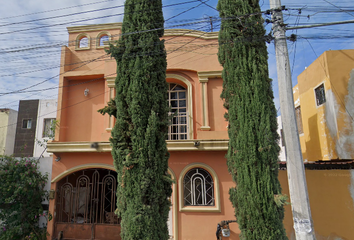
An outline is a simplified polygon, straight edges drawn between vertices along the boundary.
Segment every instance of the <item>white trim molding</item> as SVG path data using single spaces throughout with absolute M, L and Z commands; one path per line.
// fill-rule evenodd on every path
M 168 151 L 228 151 L 228 144 L 229 140 L 177 140 L 179 141 L 168 140 L 167 145 Z M 91 147 L 94 142 L 47 142 L 47 152 L 52 153 L 75 152 L 111 152 L 112 148 L 109 142 L 96 142 L 99 147 L 95 148 Z
M 76 38 L 75 45 L 75 50 L 89 50 L 91 47 L 91 39 L 89 35 L 85 33 L 83 33 L 79 34 Z M 88 43 L 87 47 L 80 47 L 80 43 L 81 39 L 84 39 L 82 38 L 87 38 L 87 45 Z
M 67 27 L 68 33 L 76 33 L 83 32 L 96 31 L 121 29 L 122 27 L 122 23 L 120 22 L 116 23 L 100 24 L 98 24 L 87 25 L 81 26 Z
M 188 137 L 189 139 L 193 139 L 193 99 L 192 85 L 191 82 L 184 77 L 180 75 L 176 74 L 166 74 L 166 79 L 170 78 L 171 79 L 176 79 L 182 81 L 187 87 L 187 91 L 188 99 L 187 97 L 188 103 L 189 122 L 189 130 Z
M 202 108 L 203 126 L 201 126 L 200 130 L 204 131 L 208 131 L 212 128 L 209 125 L 209 114 L 208 109 L 209 111 L 208 98 L 208 84 L 209 78 L 221 78 L 222 71 L 207 71 L 205 72 L 198 72 L 199 81 L 201 84 L 201 96 Z
M 197 163 L 192 163 L 186 166 L 181 172 L 179 176 L 178 184 L 179 196 L 179 206 L 180 212 L 221 212 L 220 190 L 219 181 L 219 180 L 216 173 L 211 167 L 204 163 L 200 163 L 196 162 Z M 183 183 L 183 179 L 186 173 L 193 168 L 202 168 L 208 171 L 211 175 L 213 179 L 214 183 L 214 194 L 215 206 L 184 206 L 184 200 Z
M 115 98 L 114 89 L 115 91 L 115 81 L 116 77 L 106 77 L 107 87 L 109 88 L 108 97 L 106 100 L 107 102 Z M 114 118 L 113 116 L 109 116 L 108 119 L 108 124 L 106 130 L 107 132 L 111 132 L 114 124 Z
M 168 167 L 168 171 L 174 181 L 175 181 L 172 186 L 173 191 L 172 194 L 173 204 L 172 208 L 173 206 L 172 212 L 173 210 L 173 239 L 178 240 L 178 214 L 177 212 L 178 208 L 177 189 L 177 181 L 176 176 L 172 169 Z
M 65 171 L 59 174 L 59 175 L 52 179 L 51 183 L 55 183 L 57 182 L 66 176 L 77 171 L 84 170 L 84 169 L 97 168 L 108 169 L 114 171 L 116 171 L 113 165 L 98 163 L 92 163 L 88 164 L 85 164 L 76 166 Z
M 218 39 L 218 32 L 207 32 L 195 30 L 183 29 L 165 29 L 164 34 L 165 38 L 167 36 L 181 36 L 194 37 L 204 39 Z
M 101 49 L 109 47 L 109 44 L 108 43 L 112 41 L 112 37 L 110 33 L 107 31 L 103 31 L 99 33 L 96 38 L 96 49 Z M 108 40 L 104 42 L 104 45 L 100 45 L 100 41 L 102 36 L 108 36 Z
M 109 88 L 115 88 L 115 81 L 116 77 L 106 77 L 107 85 Z

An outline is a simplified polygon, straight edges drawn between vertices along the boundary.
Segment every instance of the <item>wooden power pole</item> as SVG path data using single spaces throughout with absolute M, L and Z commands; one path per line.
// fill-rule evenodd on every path
M 270 7 L 272 10 L 273 31 L 275 39 L 274 41 L 276 56 L 279 93 L 280 105 L 283 130 L 285 140 L 286 152 L 287 170 L 291 204 L 294 224 L 295 235 L 297 240 L 315 240 L 314 230 L 309 201 L 304 166 L 295 116 L 293 93 L 290 66 L 285 31 L 285 26 L 283 23 L 282 9 L 280 0 L 270 0 Z

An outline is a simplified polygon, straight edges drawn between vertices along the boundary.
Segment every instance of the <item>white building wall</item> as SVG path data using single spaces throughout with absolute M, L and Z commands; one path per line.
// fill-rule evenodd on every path
M 18 118 L 18 112 L 14 110 L 10 109 L 9 110 L 9 114 L 7 131 L 6 140 L 5 155 L 12 155 L 14 152 L 15 139 L 17 122 Z
M 6 110 L 0 109 L 3 111 L 0 111 L 0 155 L 4 154 L 5 152 L 6 143 L 6 139 L 8 124 L 8 114 Z
M 42 157 L 39 160 L 39 169 L 42 174 L 48 173 L 48 180 L 44 188 L 46 191 L 50 191 L 51 182 L 52 168 L 52 154 L 47 153 L 45 150 L 46 142 L 50 138 L 43 138 L 44 124 L 45 119 L 56 119 L 57 103 L 57 99 L 50 99 L 48 100 L 39 100 L 37 123 L 36 133 L 35 136 L 36 138 L 33 155 L 36 158 Z M 47 219 L 44 217 L 39 217 L 39 226 L 43 226 L 47 223 Z M 41 203 L 44 204 L 48 204 L 47 200 Z
M 283 146 L 282 142 L 282 138 L 281 133 L 282 127 L 281 116 L 278 116 L 277 119 L 278 127 L 277 131 L 280 137 L 279 142 L 280 151 L 279 154 L 279 161 L 286 161 L 285 146 Z
M 44 188 L 44 190 L 49 191 L 51 186 L 52 164 L 53 158 L 51 157 L 44 157 L 39 159 L 39 171 L 43 174 L 48 173 L 48 180 Z M 39 220 L 39 226 L 41 227 L 47 224 L 47 219 L 44 217 L 40 217 Z M 49 204 L 49 202 L 50 201 L 46 200 L 41 203 L 43 204 Z
M 42 155 L 44 157 L 48 157 L 52 155 L 48 153 L 45 150 L 45 145 L 46 144 L 42 145 L 38 143 L 46 143 L 44 142 L 50 139 L 46 138 L 43 138 L 44 123 L 44 119 L 56 118 L 57 103 L 57 99 L 45 99 L 43 100 L 39 100 L 38 113 L 37 123 L 36 134 L 35 136 L 36 138 L 33 155 L 34 157 L 38 157 Z

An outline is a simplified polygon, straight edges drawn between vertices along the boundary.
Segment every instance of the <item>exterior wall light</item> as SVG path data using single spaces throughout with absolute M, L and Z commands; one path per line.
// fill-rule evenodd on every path
M 84 91 L 84 96 L 87 97 L 89 93 L 89 89 L 87 87 Z
M 217 224 L 217 228 L 216 235 L 217 240 L 222 240 L 223 237 L 230 237 L 230 232 L 229 223 L 236 222 L 238 221 L 236 220 L 229 220 L 227 221 L 221 221 L 221 222 Z
M 54 199 L 55 197 L 55 190 L 51 189 L 49 192 L 49 199 Z

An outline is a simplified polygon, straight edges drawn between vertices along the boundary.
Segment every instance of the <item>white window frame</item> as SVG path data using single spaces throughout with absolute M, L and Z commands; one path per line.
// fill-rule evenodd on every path
M 168 128 L 168 140 L 185 140 L 189 139 L 188 133 L 189 131 L 188 105 L 188 98 L 187 89 L 183 86 L 177 83 L 171 83 L 173 82 L 169 83 L 168 96 L 168 101 L 170 109 L 173 112 L 169 112 L 169 116 L 171 117 L 171 122 Z M 178 86 L 182 87 L 185 89 L 183 90 L 178 90 L 174 89 Z M 184 93 L 185 94 L 184 98 L 180 98 L 180 93 Z M 172 93 L 176 94 L 176 98 L 171 98 Z M 176 106 L 172 106 L 171 102 L 177 102 Z M 180 105 L 183 101 L 185 102 L 185 106 L 180 106 Z M 173 89 L 170 89 L 171 85 L 175 85 Z M 177 127 L 177 131 L 173 131 L 173 129 L 176 129 Z M 185 129 L 184 131 L 181 129 Z
M 181 212 L 221 212 L 220 191 L 219 184 L 219 180 L 216 173 L 211 167 L 204 163 L 193 163 L 188 165 L 184 168 L 180 174 L 179 179 L 179 187 L 178 185 L 179 191 L 179 208 Z M 184 198 L 184 178 L 187 173 L 192 169 L 194 169 L 195 168 L 201 168 L 207 171 L 211 176 L 212 177 L 214 186 L 213 187 L 214 201 L 214 205 L 185 205 Z
M 21 125 L 22 129 L 31 129 L 32 127 L 32 119 L 30 118 L 26 118 L 22 119 L 22 127 Z M 24 121 L 28 121 L 26 123 L 26 127 L 24 127 Z
M 49 136 L 47 135 L 50 135 L 45 133 L 47 132 L 46 130 L 46 120 L 50 120 L 49 131 L 50 133 L 51 131 L 51 126 L 55 120 L 55 118 L 47 118 L 43 119 L 43 128 L 42 137 L 45 138 L 49 138 Z M 52 134 L 55 132 L 51 133 Z
M 192 92 L 192 85 L 190 81 L 184 77 L 180 75 L 176 74 L 166 74 L 166 79 L 175 79 L 179 80 L 185 84 L 186 85 L 187 95 L 187 110 L 188 114 L 187 118 L 188 118 L 187 122 L 188 124 L 188 132 L 187 139 L 190 140 L 194 139 L 193 132 L 194 131 L 193 124 L 193 117 Z M 167 82 L 170 83 L 174 83 L 176 82 L 170 81 Z
M 97 35 L 96 40 L 96 49 L 102 49 L 106 47 L 108 47 L 108 45 L 103 44 L 102 46 L 101 44 L 101 38 L 105 36 L 109 37 L 108 38 L 107 42 L 108 40 L 108 42 L 112 41 L 112 37 L 110 33 L 106 31 L 102 32 L 101 32 Z
M 205 169 L 200 167 L 190 168 L 183 178 L 184 196 L 184 205 L 189 206 L 215 206 L 214 187 L 214 181 L 210 173 Z M 197 185 L 200 185 L 199 195 L 197 189 Z M 187 194 L 186 189 L 190 189 Z M 195 171 L 195 173 L 191 173 L 191 171 Z
M 326 102 L 326 91 L 324 82 L 321 83 L 314 88 L 314 93 L 315 97 L 316 107 L 318 107 L 323 106 Z M 324 93 L 324 102 L 320 104 L 318 104 L 318 98 L 317 100 L 316 90 L 320 88 L 321 87 L 323 87 Z
M 91 41 L 90 36 L 88 34 L 84 33 L 77 35 L 75 46 L 75 50 L 86 50 L 90 49 Z M 81 40 L 84 38 L 87 38 L 87 47 L 80 47 Z

